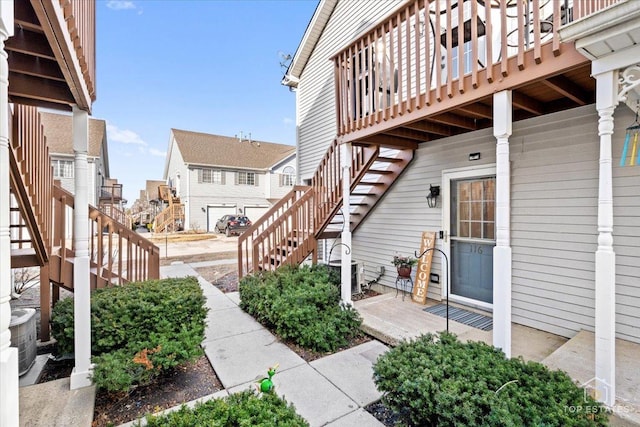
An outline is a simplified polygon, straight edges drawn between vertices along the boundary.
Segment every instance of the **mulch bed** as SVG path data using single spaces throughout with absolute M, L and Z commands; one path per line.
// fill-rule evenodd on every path
M 155 380 L 152 384 L 135 388 L 128 393 L 109 393 L 105 391 L 98 391 L 95 402 L 93 427 L 97 427 L 117 425 L 140 418 L 150 413 L 154 413 L 216 392 L 223 389 L 222 385 L 205 354 L 195 361 L 176 368 L 167 372 Z M 69 359 L 58 361 L 49 359 L 38 382 L 42 383 L 68 377 L 70 376 L 75 362 Z
M 400 419 L 397 413 L 396 413 L 383 404 L 381 401 L 377 401 L 366 406 L 364 409 L 372 415 L 379 421 L 387 427 L 393 427 L 397 425 L 404 425 L 400 423 Z

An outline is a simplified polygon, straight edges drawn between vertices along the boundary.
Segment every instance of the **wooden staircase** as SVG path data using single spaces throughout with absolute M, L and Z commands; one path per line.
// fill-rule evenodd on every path
M 58 300 L 60 287 L 73 292 L 74 286 L 73 264 L 75 256 L 73 244 L 73 220 L 74 196 L 54 182 L 51 162 L 38 113 L 35 107 L 14 104 L 12 118 L 12 133 L 10 143 L 10 180 L 11 202 L 10 210 L 11 268 L 39 267 L 41 292 L 41 341 L 49 340 L 49 323 L 52 304 Z M 89 205 L 89 229 L 90 285 L 91 289 L 137 281 L 159 278 L 159 248 L 116 219 Z
M 296 186 L 243 234 L 238 238 L 238 257 L 239 279 L 245 275 L 264 270 L 272 270 L 282 265 L 297 265 L 311 255 L 313 264 L 317 262 L 317 241 L 321 239 L 338 238 L 344 227 L 342 211 L 342 175 L 340 149 L 335 139 L 323 157 L 315 173 L 310 186 Z M 403 148 L 383 147 L 371 144 L 353 144 L 352 151 L 350 198 L 350 229 L 354 232 L 413 159 L 414 152 L 413 148 Z
M 185 217 L 184 204 L 180 202 L 180 198 L 174 194 L 173 190 L 167 185 L 160 185 L 158 189 L 159 193 L 159 198 L 169 205 L 155 217 L 153 229 L 155 233 L 164 232 L 171 232 L 183 230 Z

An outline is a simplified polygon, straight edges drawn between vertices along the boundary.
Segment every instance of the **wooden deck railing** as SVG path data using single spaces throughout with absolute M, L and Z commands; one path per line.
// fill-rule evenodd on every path
M 184 204 L 171 204 L 156 216 L 154 220 L 154 231 L 157 232 L 169 231 L 174 232 L 179 228 L 178 221 L 182 227 L 183 226 L 185 217 L 184 208 Z
M 312 178 L 312 186 L 316 197 L 315 201 L 314 230 L 316 236 L 324 230 L 332 218 L 342 206 L 342 181 L 341 156 L 338 143 L 335 139 L 327 150 Z M 355 187 L 375 158 L 378 148 L 352 145 L 351 188 Z
M 275 204 L 256 222 L 238 238 L 238 264 L 239 278 L 259 270 L 270 270 L 276 267 L 269 261 L 272 256 L 284 262 L 285 256 L 280 251 L 285 247 L 285 243 L 290 243 L 292 247 L 308 250 L 304 257 L 296 262 L 301 262 L 313 249 L 308 239 L 313 239 L 313 192 L 311 187 L 295 185 L 292 190 Z M 293 257 L 286 262 L 289 263 L 294 262 Z
M 96 40 L 95 36 L 96 20 L 96 2 L 85 0 L 58 0 L 64 12 L 65 21 L 67 22 L 69 33 L 73 42 L 77 57 L 92 100 L 96 99 L 96 64 L 95 60 L 96 56 Z
M 114 184 L 112 185 L 107 185 L 101 186 L 99 198 L 100 201 L 109 201 L 112 203 L 120 201 L 123 197 L 123 184 Z
M 125 212 L 114 205 L 106 203 L 99 206 L 99 210 L 108 216 L 113 218 L 120 223 L 124 225 L 129 225 L 130 221 Z
M 53 232 L 52 210 L 51 197 L 52 199 L 53 173 L 50 158 L 38 112 L 35 107 L 17 104 L 13 106 L 11 139 L 10 144 L 12 150 L 11 163 L 12 172 L 11 176 L 14 190 L 13 194 L 19 201 L 18 205 L 26 207 L 22 211 L 23 223 L 28 231 L 29 237 L 35 236 L 33 247 L 42 265 L 47 260 Z
M 561 25 L 595 12 L 618 1 L 616 0 L 532 0 L 495 2 L 487 0 L 414 0 L 407 3 L 334 55 L 337 126 L 338 135 L 342 136 L 379 125 L 420 109 L 435 111 L 433 107 L 458 98 L 468 103 L 472 97 L 462 95 L 482 87 L 486 90 L 490 85 L 505 84 L 504 80 L 511 74 L 528 73 L 537 65 L 554 60 L 563 53 L 557 31 Z
M 92 272 L 98 279 L 95 283 L 100 284 L 122 285 L 129 282 L 140 281 L 159 278 L 159 248 L 143 237 L 115 219 L 105 214 L 94 207 L 89 206 L 90 236 L 89 249 Z M 64 265 L 67 259 L 72 256 L 74 251 L 71 230 L 73 218 L 74 198 L 72 194 L 56 185 L 54 189 L 54 207 L 55 227 L 54 246 L 62 260 L 61 264 Z

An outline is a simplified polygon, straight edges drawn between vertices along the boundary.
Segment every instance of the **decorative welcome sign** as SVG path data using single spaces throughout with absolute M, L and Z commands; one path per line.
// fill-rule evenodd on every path
M 421 242 L 420 253 L 423 253 L 422 257 L 418 260 L 415 284 L 413 288 L 412 301 L 422 304 L 426 304 L 428 286 L 430 275 L 432 260 L 434 251 L 432 250 L 425 253 L 427 249 L 435 248 L 436 233 L 426 231 L 422 233 Z

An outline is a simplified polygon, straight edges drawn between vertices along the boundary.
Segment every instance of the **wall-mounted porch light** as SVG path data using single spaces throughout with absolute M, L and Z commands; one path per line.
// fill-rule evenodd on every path
M 429 193 L 426 197 L 428 205 L 431 208 L 435 208 L 437 205 L 437 201 L 440 194 L 440 186 L 434 186 L 430 185 Z

